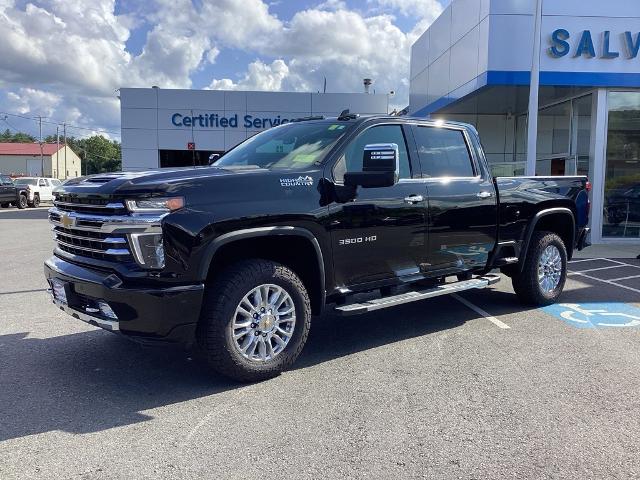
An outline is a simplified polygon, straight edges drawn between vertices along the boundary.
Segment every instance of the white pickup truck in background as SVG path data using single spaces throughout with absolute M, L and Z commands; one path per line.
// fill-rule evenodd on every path
M 15 186 L 24 189 L 27 195 L 27 202 L 30 207 L 38 207 L 41 202 L 53 202 L 53 191 L 56 187 L 60 186 L 62 182 L 60 180 L 56 179 L 40 177 L 21 177 L 14 180 Z

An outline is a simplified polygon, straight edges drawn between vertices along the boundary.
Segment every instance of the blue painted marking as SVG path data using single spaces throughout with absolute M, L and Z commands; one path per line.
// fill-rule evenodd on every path
M 631 305 L 623 303 L 603 303 L 582 303 L 578 304 L 562 303 L 552 305 L 542 308 L 543 311 L 555 317 L 576 328 L 615 328 L 640 327 L 640 309 Z

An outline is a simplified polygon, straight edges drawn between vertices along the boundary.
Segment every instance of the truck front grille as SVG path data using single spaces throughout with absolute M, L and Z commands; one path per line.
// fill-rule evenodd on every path
M 152 233 L 161 232 L 161 221 L 164 215 L 134 214 L 129 212 L 122 201 L 73 195 L 57 194 L 54 203 L 54 207 L 49 210 L 49 218 L 59 254 L 73 255 L 75 261 L 81 261 L 81 257 L 108 262 L 140 262 L 133 249 L 131 234 L 138 233 Z
M 59 248 L 64 251 L 76 255 L 80 255 L 102 260 L 123 260 L 128 259 L 131 255 L 126 234 L 105 233 L 69 228 L 58 225 L 53 227 L 55 238 Z

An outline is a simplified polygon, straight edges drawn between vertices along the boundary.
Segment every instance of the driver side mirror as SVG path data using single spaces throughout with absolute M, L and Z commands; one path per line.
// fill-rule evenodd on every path
M 208 163 L 209 165 L 213 165 L 220 157 L 222 155 L 218 154 L 212 154 L 209 156 Z
M 365 188 L 384 187 L 393 186 L 398 182 L 399 176 L 399 149 L 397 143 L 381 143 L 377 144 L 369 144 L 364 147 L 363 156 L 363 167 L 362 172 L 346 172 L 344 175 L 344 185 L 354 187 L 361 186 Z

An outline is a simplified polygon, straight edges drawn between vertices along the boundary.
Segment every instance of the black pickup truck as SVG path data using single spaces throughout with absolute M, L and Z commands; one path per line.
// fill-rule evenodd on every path
M 12 205 L 22 209 L 26 208 L 27 202 L 26 190 L 20 186 L 16 186 L 10 176 L 6 175 L 0 174 L 0 207 L 7 208 Z
M 216 371 L 240 380 L 253 381 L 273 377 L 295 362 L 306 341 L 312 318 L 330 307 L 343 316 L 362 313 L 472 288 L 483 288 L 500 280 L 494 268 L 511 277 L 516 296 L 525 304 L 542 305 L 554 302 L 565 286 L 567 259 L 587 245 L 590 185 L 585 177 L 492 178 L 476 130 L 470 125 L 391 116 L 359 116 L 345 112 L 339 117 L 305 119 L 273 128 L 244 141 L 208 167 L 106 174 L 73 179 L 57 190 L 49 218 L 54 227 L 57 248 L 44 265 L 54 303 L 74 317 L 141 342 L 172 342 L 193 346 Z

